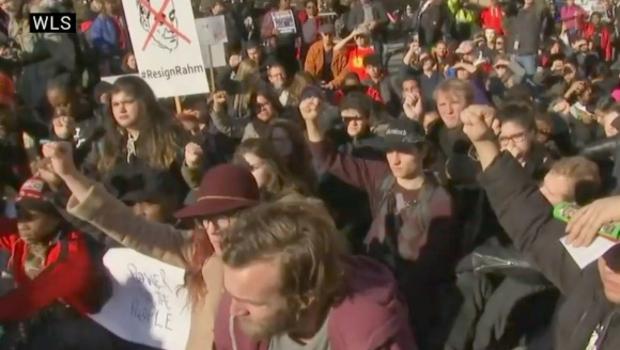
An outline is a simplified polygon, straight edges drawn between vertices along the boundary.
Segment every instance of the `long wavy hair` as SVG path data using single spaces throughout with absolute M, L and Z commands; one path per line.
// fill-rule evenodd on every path
M 299 180 L 292 176 L 278 153 L 270 142 L 264 139 L 247 139 L 238 146 L 233 158 L 233 163 L 244 166 L 248 165 L 244 158 L 245 154 L 252 154 L 264 161 L 266 163 L 270 177 L 268 182 L 265 187 L 260 189 L 263 199 L 268 200 L 272 200 L 277 199 L 292 193 L 296 193 L 305 195 L 309 194 L 307 187 Z
M 136 144 L 136 156 L 149 166 L 156 169 L 169 169 L 176 159 L 183 144 L 183 132 L 180 125 L 165 111 L 157 101 L 153 91 L 143 79 L 133 76 L 120 77 L 113 85 L 109 96 L 117 94 L 122 92 L 136 99 L 139 104 L 139 118 L 143 119 L 139 140 Z M 97 170 L 102 174 L 112 169 L 119 160 L 125 154 L 128 136 L 127 131 L 116 123 L 111 107 L 109 107 L 104 122 L 106 133 L 103 141 L 102 152 L 97 164 Z

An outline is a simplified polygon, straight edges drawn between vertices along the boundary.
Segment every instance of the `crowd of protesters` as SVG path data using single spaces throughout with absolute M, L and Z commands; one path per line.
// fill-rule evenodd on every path
M 586 9 L 573 1 L 493 0 L 485 6 L 466 0 L 426 0 L 390 3 L 379 0 L 276 2 L 209 0 L 191 1 L 195 17 L 224 15 L 227 30 L 226 67 L 217 69 L 211 93 L 159 100 L 146 80 L 141 79 L 120 0 L 0 0 L 0 349 L 151 349 L 118 337 L 88 317 L 114 297 L 111 278 L 102 261 L 109 248 L 125 247 L 183 269 L 191 320 L 186 350 L 448 350 L 517 349 L 620 350 L 620 244 L 598 255 L 596 261 L 581 269 L 560 240 L 564 236 L 572 247 L 590 247 L 603 226 L 620 220 L 620 62 L 620 1 L 604 0 Z M 74 34 L 30 33 L 28 13 L 76 12 L 79 30 Z M 282 34 L 272 18 L 275 12 L 291 10 L 297 30 Z M 553 206 L 566 202 L 581 206 L 567 224 L 553 217 Z M 123 75 L 111 84 L 100 80 L 107 75 Z

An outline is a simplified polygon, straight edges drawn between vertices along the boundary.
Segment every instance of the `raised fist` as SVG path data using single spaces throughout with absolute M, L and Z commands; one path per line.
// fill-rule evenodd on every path
M 185 147 L 185 162 L 187 166 L 191 169 L 195 169 L 200 167 L 202 163 L 204 152 L 201 147 L 201 146 L 193 142 L 189 142 Z
M 49 160 L 51 165 L 48 169 L 54 171 L 57 175 L 61 177 L 75 173 L 77 170 L 74 163 L 72 149 L 72 145 L 68 142 L 50 142 L 43 145 L 42 150 L 43 156 Z
M 318 118 L 320 102 L 318 98 L 313 97 L 302 100 L 299 106 L 300 111 L 304 120 L 308 122 L 309 121 L 314 121 Z
M 471 105 L 461 112 L 460 117 L 463 124 L 463 131 L 473 143 L 484 141 L 490 141 L 495 139 L 499 133 L 500 127 L 500 123 L 498 119 L 496 119 L 495 110 L 491 107 L 483 105 Z

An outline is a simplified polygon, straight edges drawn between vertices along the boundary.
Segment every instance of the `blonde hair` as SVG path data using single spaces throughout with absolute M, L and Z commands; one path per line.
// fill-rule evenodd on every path
M 437 100 L 438 92 L 442 92 L 450 95 L 457 96 L 464 99 L 467 105 L 473 104 L 474 94 L 472 87 L 469 82 L 456 79 L 449 79 L 441 82 L 437 87 L 433 95 L 433 99 Z

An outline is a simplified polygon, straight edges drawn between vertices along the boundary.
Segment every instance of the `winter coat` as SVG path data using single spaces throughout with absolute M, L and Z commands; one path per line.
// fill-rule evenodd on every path
M 304 69 L 308 73 L 317 80 L 321 80 L 323 71 L 325 68 L 325 64 L 324 60 L 325 50 L 322 42 L 320 41 L 311 45 L 307 54 Z M 334 78 L 331 82 L 338 87 L 340 86 L 347 72 L 346 70 L 347 64 L 347 57 L 340 53 L 333 52 L 332 62 L 329 68 Z
M 565 223 L 555 219 L 552 214 L 552 207 L 540 192 L 537 185 L 511 155 L 503 152 L 483 173 L 480 179 L 493 209 L 497 215 L 500 223 L 520 251 L 525 254 L 562 293 L 566 298 L 558 312 L 557 323 L 554 330 L 554 348 L 566 350 L 581 350 L 586 348 L 595 331 L 599 326 L 599 350 L 620 349 L 620 317 L 617 306 L 609 302 L 605 296 L 596 261 L 581 270 L 560 242 L 560 238 L 565 235 Z
M 105 191 L 101 185 L 91 187 L 85 199 L 79 203 L 72 197 L 67 205 L 67 211 L 78 218 L 91 224 L 124 246 L 169 264 L 185 269 L 189 269 L 196 253 L 196 247 L 197 237 L 205 233 L 179 230 L 168 224 L 150 222 L 133 214 L 132 210 L 120 201 Z M 211 256 L 203 263 L 202 274 L 208 291 L 200 303 L 192 304 L 190 332 L 186 350 L 211 349 L 213 341 L 213 325 L 216 309 L 223 291 L 222 270 L 223 266 L 221 260 L 215 256 Z M 206 251 L 211 250 L 211 246 L 207 242 Z
M 398 293 L 396 282 L 387 268 L 367 258 L 354 256 L 344 258 L 345 267 L 350 271 L 345 274 L 345 291 L 341 301 L 333 305 L 327 315 L 329 344 L 331 350 L 376 350 L 380 349 L 399 350 L 417 350 L 412 332 L 408 325 L 406 305 Z M 239 328 L 230 312 L 232 299 L 229 295 L 225 295 L 219 307 L 215 328 L 215 345 L 218 350 L 268 350 L 270 341 L 253 341 L 243 333 Z
M 104 283 L 102 279 L 103 274 L 97 273 L 96 263 L 88 248 L 85 238 L 81 233 L 74 231 L 59 233 L 58 237 L 50 243 L 46 256 L 43 269 L 36 277 L 32 278 L 26 274 L 25 265 L 29 249 L 29 244 L 21 238 L 18 232 L 16 220 L 0 219 L 0 249 L 10 251 L 9 268 L 16 283 L 17 287 L 5 295 L 0 296 L 0 322 L 17 321 L 23 321 L 57 302 L 69 305 L 81 314 L 97 313 L 106 301 L 102 294 Z

